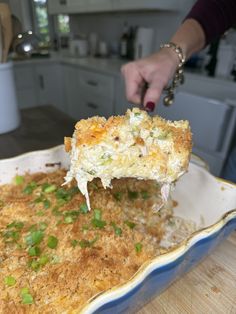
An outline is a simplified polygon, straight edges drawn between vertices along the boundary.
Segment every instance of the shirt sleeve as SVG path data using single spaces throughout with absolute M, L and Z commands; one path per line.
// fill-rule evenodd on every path
M 197 20 L 202 27 L 205 34 L 206 40 L 206 45 L 218 38 L 225 33 L 228 29 L 236 24 L 236 0 L 198 0 L 188 14 L 185 19 L 189 19 L 191 18 Z

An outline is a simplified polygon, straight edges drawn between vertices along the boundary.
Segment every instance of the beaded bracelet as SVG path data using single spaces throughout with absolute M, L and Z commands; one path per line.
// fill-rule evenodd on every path
M 165 106 L 169 106 L 173 104 L 174 100 L 174 94 L 175 88 L 184 83 L 184 79 L 183 66 L 186 60 L 186 58 L 181 47 L 172 42 L 168 42 L 170 43 L 162 44 L 161 43 L 160 48 L 168 48 L 172 49 L 176 53 L 178 57 L 180 62 L 177 69 L 173 79 L 170 85 L 170 86 L 164 88 L 165 92 L 166 90 L 167 95 L 164 97 L 163 102 Z

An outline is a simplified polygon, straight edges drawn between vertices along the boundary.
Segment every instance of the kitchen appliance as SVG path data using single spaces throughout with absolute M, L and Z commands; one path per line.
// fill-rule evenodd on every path
M 79 38 L 77 39 L 72 39 L 70 42 L 70 55 L 76 57 L 87 57 L 89 51 L 88 42 L 86 38 Z
M 153 43 L 154 31 L 152 28 L 138 27 L 136 34 L 134 46 L 134 51 L 135 59 L 137 59 L 145 57 L 151 54 L 152 53 Z
M 13 63 L 11 62 L 0 64 L 0 134 L 6 133 L 15 129 L 19 126 L 20 122 L 20 117 L 18 105 L 17 100 L 15 84 L 13 70 Z

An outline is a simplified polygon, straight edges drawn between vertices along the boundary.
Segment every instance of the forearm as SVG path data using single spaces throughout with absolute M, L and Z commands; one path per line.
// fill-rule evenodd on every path
M 205 34 L 202 27 L 201 26 L 196 20 L 192 19 L 186 19 L 171 39 L 171 42 L 173 42 L 182 48 L 184 54 L 185 54 L 186 58 L 188 58 L 194 53 L 200 50 L 204 47 L 206 39 Z

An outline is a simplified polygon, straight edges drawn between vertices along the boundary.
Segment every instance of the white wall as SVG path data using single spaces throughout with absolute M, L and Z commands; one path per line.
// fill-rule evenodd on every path
M 155 37 L 153 45 L 153 50 L 158 50 L 161 42 L 167 42 L 180 24 L 187 13 L 192 2 L 193 1 L 188 1 L 188 5 L 186 5 L 177 12 L 157 11 L 150 12 L 148 11 L 144 12 L 116 13 L 92 14 L 70 15 L 71 30 L 72 34 L 76 35 L 79 34 L 88 34 L 92 32 L 96 32 L 101 40 L 105 40 L 109 43 L 118 42 L 121 35 L 124 23 L 127 21 L 128 25 L 139 26 L 153 27 L 155 31 Z

